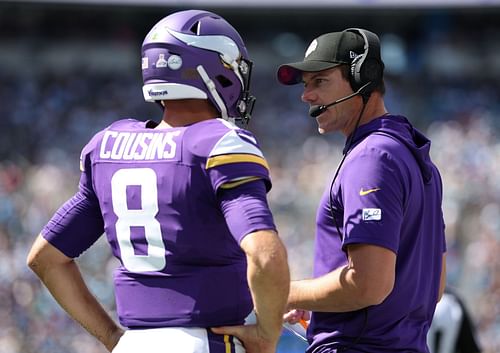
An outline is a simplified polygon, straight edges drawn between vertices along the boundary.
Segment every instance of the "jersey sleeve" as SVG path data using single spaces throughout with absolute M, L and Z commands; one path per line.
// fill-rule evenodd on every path
M 41 232 L 43 237 L 67 256 L 73 258 L 78 256 L 92 245 L 104 232 L 104 224 L 100 209 L 99 203 L 94 191 L 92 184 L 92 165 L 91 156 L 94 149 L 96 137 L 81 151 L 80 164 L 81 174 L 78 192 L 59 208 Z
M 349 244 L 360 243 L 376 245 L 387 248 L 397 253 L 399 245 L 399 236 L 402 224 L 403 214 L 403 203 L 404 187 L 401 182 L 402 178 L 400 171 L 395 161 L 384 151 L 375 148 L 365 149 L 365 150 L 354 159 L 346 164 L 342 177 L 342 195 L 344 202 L 344 232 L 343 247 Z
M 276 231 L 276 227 L 274 223 L 273 217 L 268 205 L 266 195 L 266 189 L 263 180 L 255 180 L 257 181 L 248 182 L 233 188 L 222 190 L 218 198 L 220 206 L 232 235 L 239 244 L 245 236 L 253 232 L 261 230 L 272 230 Z
M 264 180 L 267 192 L 271 189 L 271 182 L 269 174 L 269 166 L 256 140 L 252 134 L 245 130 L 231 129 L 221 137 L 217 141 L 211 149 L 206 158 L 205 169 L 209 176 L 212 186 L 215 190 L 232 188 L 247 182 L 260 179 Z

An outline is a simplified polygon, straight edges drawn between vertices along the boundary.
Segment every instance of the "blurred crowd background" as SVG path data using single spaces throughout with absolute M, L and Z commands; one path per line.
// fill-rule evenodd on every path
M 500 43 L 500 7 L 488 6 L 413 8 L 361 7 L 283 8 L 204 7 L 225 16 L 241 33 L 254 61 L 253 92 L 258 98 L 253 119 L 247 127 L 256 134 L 271 167 L 274 185 L 269 196 L 276 223 L 288 248 L 293 278 L 303 278 L 311 275 L 316 206 L 339 161 L 344 140 L 340 135 L 319 136 L 315 121 L 307 116 L 307 106 L 300 102 L 301 87 L 281 87 L 275 79 L 275 70 L 280 63 L 301 59 L 309 42 L 319 34 L 351 27 L 363 27 L 379 33 L 386 67 L 386 104 L 390 112 L 405 115 L 432 139 L 432 157 L 441 170 L 444 182 L 444 210 L 447 227 L 448 257 L 448 284 L 461 294 L 470 311 L 485 353 L 500 352 Z M 149 28 L 161 18 L 181 7 L 44 4 L 0 2 L 0 353 L 48 353 L 71 352 L 94 353 L 106 351 L 93 338 L 68 318 L 25 265 L 26 254 L 35 237 L 60 204 L 75 192 L 79 176 L 79 152 L 93 134 L 118 118 L 159 119 L 162 114 L 156 105 L 143 102 L 140 72 L 140 45 Z M 115 310 L 110 271 L 117 265 L 104 241 L 100 241 L 78 259 L 91 289 L 110 311 Z M 302 352 L 305 344 L 285 332 L 280 347 L 280 353 Z

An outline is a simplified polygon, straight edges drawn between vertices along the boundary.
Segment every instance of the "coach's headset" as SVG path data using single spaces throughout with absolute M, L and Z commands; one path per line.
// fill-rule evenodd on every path
M 369 31 L 358 28 L 348 28 L 343 32 L 352 32 L 361 35 L 364 41 L 364 52 L 354 58 L 350 65 L 350 73 L 349 77 L 351 87 L 354 92 L 353 95 L 361 95 L 363 100 L 363 107 L 357 120 L 356 125 L 344 150 L 342 159 L 337 168 L 330 186 L 329 196 L 331 216 L 341 240 L 343 236 L 337 223 L 334 213 L 333 198 L 332 194 L 333 186 L 347 155 L 351 149 L 355 134 L 369 98 L 371 94 L 379 85 L 382 81 L 383 77 L 384 65 L 381 59 L 380 48 L 380 42 L 377 35 Z M 351 344 L 339 348 L 338 352 L 344 352 L 349 350 L 355 346 L 362 337 L 366 328 L 368 319 L 368 308 L 364 308 L 364 320 L 363 325 L 358 335 Z
M 353 59 L 350 66 L 350 83 L 353 90 L 355 93 L 361 89 L 360 94 L 369 97 L 373 91 L 381 82 L 383 77 L 384 65 L 381 60 L 380 47 L 380 42 L 378 36 L 372 32 L 358 28 L 349 28 L 343 31 L 346 32 L 351 32 L 359 35 L 363 38 L 364 44 L 364 52 Z
M 313 106 L 310 107 L 309 114 L 311 117 L 315 118 L 323 113 L 330 107 L 350 99 L 361 94 L 364 105 L 363 109 L 357 121 L 358 124 L 367 102 L 372 92 L 379 86 L 382 81 L 384 65 L 380 57 L 380 43 L 377 35 L 369 31 L 358 28 L 348 28 L 341 33 L 351 32 L 361 36 L 363 39 L 363 54 L 357 54 L 351 49 L 349 55 L 356 55 L 350 64 L 349 77 L 349 82 L 353 92 L 350 94 L 325 105 Z
M 342 101 L 353 97 L 356 95 L 361 95 L 363 100 L 363 107 L 359 115 L 354 129 L 344 150 L 342 159 L 337 168 L 331 183 L 330 192 L 330 208 L 331 214 L 340 237 L 342 238 L 342 234 L 338 226 L 335 221 L 333 210 L 333 199 L 331 193 L 335 181 L 347 155 L 350 152 L 359 123 L 367 102 L 371 94 L 379 85 L 382 81 L 383 77 L 384 65 L 381 59 L 380 50 L 380 42 L 378 36 L 372 32 L 358 28 L 348 28 L 342 32 L 351 32 L 359 35 L 363 38 L 364 44 L 363 49 L 363 53 L 355 56 L 350 65 L 349 80 L 351 87 L 354 92 L 350 95 L 337 100 Z M 325 108 L 330 105 L 324 105 Z

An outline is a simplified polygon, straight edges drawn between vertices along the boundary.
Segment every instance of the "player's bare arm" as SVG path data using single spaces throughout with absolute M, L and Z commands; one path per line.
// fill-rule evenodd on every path
M 83 326 L 86 330 L 100 341 L 105 347 L 110 352 L 117 343 L 123 332 L 121 328 L 114 322 L 104 309 L 90 292 L 83 280 L 80 272 L 74 260 L 66 256 L 41 236 L 38 236 L 33 245 L 29 253 L 27 260 L 28 266 L 37 274 L 60 305 L 67 311 L 70 316 Z
M 262 230 L 247 235 L 242 241 L 240 245 L 247 255 L 248 267 L 247 271 L 248 281 L 254 302 L 257 321 L 256 325 L 214 328 L 214 332 L 234 335 L 240 338 L 244 343 L 247 353 L 273 353 L 282 329 L 282 316 L 285 309 L 289 289 L 290 277 L 288 268 L 286 251 L 276 232 L 271 230 Z

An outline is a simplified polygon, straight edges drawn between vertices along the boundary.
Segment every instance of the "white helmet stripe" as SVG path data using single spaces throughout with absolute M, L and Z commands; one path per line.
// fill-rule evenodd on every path
M 236 43 L 230 37 L 219 35 L 205 35 L 201 36 L 195 35 L 191 35 L 179 32 L 166 28 L 170 34 L 179 40 L 190 46 L 217 52 L 222 55 L 224 61 L 229 64 L 238 59 L 240 55 L 240 51 Z

